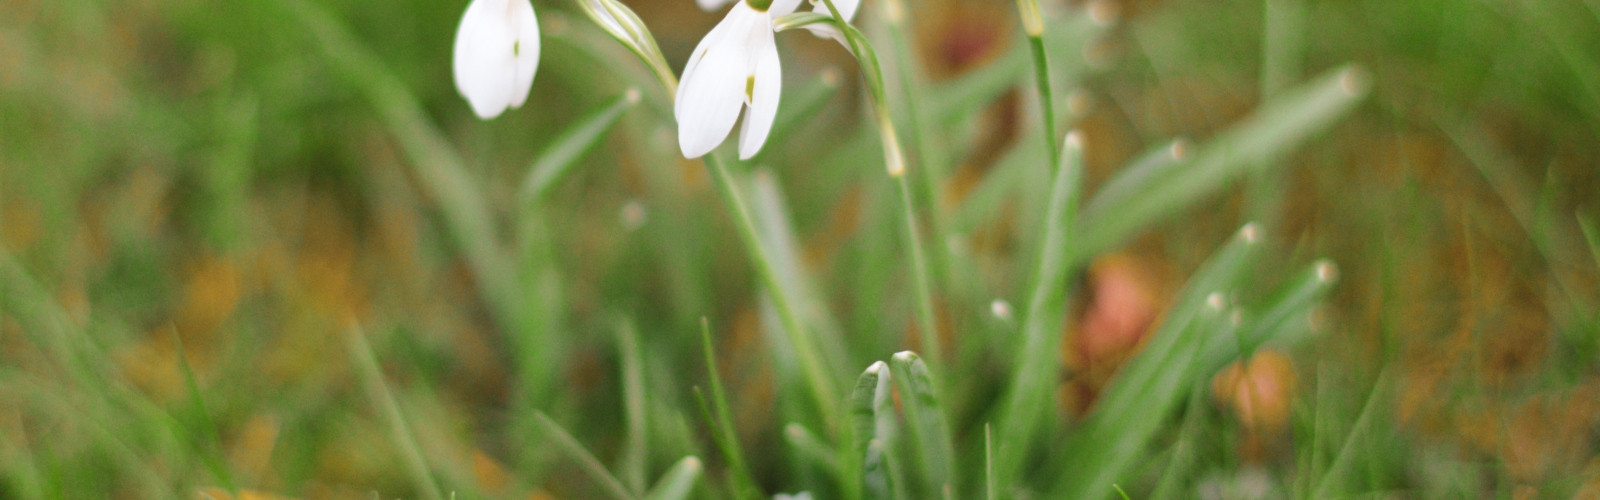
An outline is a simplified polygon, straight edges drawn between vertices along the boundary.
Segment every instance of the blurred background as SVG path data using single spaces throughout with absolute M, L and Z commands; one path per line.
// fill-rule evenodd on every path
M 699 340 L 701 317 L 711 323 L 739 439 L 764 490 L 795 492 L 813 483 L 790 467 L 776 406 L 799 396 L 767 352 L 770 318 L 740 241 L 702 166 L 678 156 L 669 99 L 631 56 L 567 2 L 534 1 L 543 29 L 543 58 L 527 105 L 488 122 L 476 119 L 451 84 L 450 49 L 465 1 L 8 0 L 0 3 L 0 497 L 145 498 L 229 493 L 313 498 L 426 497 L 406 451 L 419 450 L 439 488 L 472 497 L 585 498 L 598 493 L 526 423 L 530 407 L 551 414 L 629 485 L 648 483 L 686 453 L 706 459 L 709 478 L 723 470 L 690 389 L 707 384 Z M 1247 220 L 1263 224 L 1269 250 L 1255 268 L 1263 291 L 1320 257 L 1337 264 L 1339 282 L 1304 326 L 1315 335 L 1222 370 L 1178 422 L 1201 427 L 1185 496 L 1246 497 L 1308 496 L 1310 471 L 1339 462 L 1342 492 L 1402 497 L 1591 497 L 1600 489 L 1600 3 L 1593 0 L 1110 0 L 1046 5 L 1062 34 L 1053 51 L 1063 121 L 1085 135 L 1088 194 L 1142 155 L 1181 137 L 1202 143 L 1281 92 L 1354 63 L 1367 97 L 1258 173 L 1236 178 L 1084 265 L 1063 331 L 1060 414 L 1080 415 L 1156 323 L 1190 274 Z M 894 207 L 851 57 L 833 41 L 782 33 L 785 114 L 751 174 L 758 214 L 785 214 L 791 255 L 841 344 L 841 378 L 919 342 Z M 931 245 L 968 270 L 961 289 L 936 292 L 941 334 L 969 382 L 953 400 L 958 441 L 983 443 L 980 416 L 1006 383 L 1009 320 L 1024 304 L 1036 213 L 983 187 L 1021 148 L 1037 149 L 1037 100 L 1025 72 L 969 106 L 930 140 L 944 166 L 922 194 L 953 230 Z M 896 45 L 912 81 L 929 89 L 959 88 L 1026 50 L 1011 0 L 918 0 L 907 5 L 908 44 Z M 573 121 L 633 87 L 647 96 L 537 200 L 523 192 L 532 164 Z M 675 70 L 719 17 L 685 0 L 627 1 L 652 30 Z M 650 413 L 648 448 L 623 438 L 631 403 Z M 883 41 L 881 6 L 866 0 L 858 24 Z M 460 230 L 462 189 L 484 210 L 475 229 Z M 397 408 L 411 433 L 398 440 L 384 408 Z M 647 397 L 623 400 L 636 373 Z M 363 373 L 361 352 L 371 353 L 379 370 Z M 443 175 L 431 161 L 460 167 Z

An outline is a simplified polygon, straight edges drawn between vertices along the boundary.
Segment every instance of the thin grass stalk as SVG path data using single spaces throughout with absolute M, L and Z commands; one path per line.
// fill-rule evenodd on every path
M 381 372 L 371 348 L 359 326 L 353 323 L 346 330 L 346 340 L 350 354 L 354 359 L 357 371 L 366 392 L 374 404 L 379 407 L 404 464 L 423 496 L 434 500 L 443 500 L 442 491 L 430 470 L 394 395 L 383 380 Z
M 1043 38 L 1044 23 L 1037 0 L 1017 0 L 1019 15 L 1026 35 L 1028 39 L 1040 101 L 1041 116 L 1050 168 L 1054 168 L 1061 164 L 1061 147 L 1055 142 L 1057 135 L 1053 93 L 1050 77 L 1048 59 Z
M 946 174 L 947 152 L 935 142 L 935 135 L 939 127 L 927 125 L 932 122 L 922 104 L 930 101 L 913 56 L 913 39 L 907 32 L 902 0 L 884 0 L 885 21 L 893 44 L 893 65 L 900 81 L 899 89 L 905 114 L 908 119 L 907 128 L 919 168 L 914 174 L 920 182 L 915 182 L 922 195 L 914 200 L 922 202 L 920 208 L 928 221 L 930 241 L 935 242 L 931 262 L 931 275 L 941 279 L 948 294 L 957 288 L 952 276 L 951 255 L 938 243 L 946 241 L 950 232 L 946 214 L 942 204 L 941 187 Z M 924 352 L 932 357 L 940 354 Z
M 1069 133 L 1065 140 L 1063 164 L 1057 167 L 1035 274 L 1023 328 L 1023 348 L 1018 354 L 1020 362 L 1000 412 L 1002 433 L 998 481 L 1008 485 L 1020 476 L 1023 458 L 1028 454 L 1041 415 L 1050 404 L 1051 384 L 1060 371 L 1058 355 L 1061 339 L 1060 331 L 1068 289 L 1070 256 L 1077 235 L 1076 212 L 1081 190 L 1082 139 L 1078 133 Z

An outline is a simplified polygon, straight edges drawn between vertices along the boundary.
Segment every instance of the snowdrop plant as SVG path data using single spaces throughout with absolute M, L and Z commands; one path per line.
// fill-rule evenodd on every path
M 495 118 L 509 108 L 519 108 L 526 100 L 539 62 L 540 44 L 538 21 L 529 0 L 472 0 L 464 13 L 454 42 L 453 71 L 455 86 L 468 102 L 476 115 L 483 119 Z
M 729 11 L 725 18 L 700 41 L 687 62 L 675 98 L 674 112 L 679 126 L 679 146 L 686 158 L 698 158 L 710 152 L 726 138 L 743 109 L 748 108 L 740 133 L 739 152 L 741 159 L 749 159 L 762 149 L 776 116 L 781 92 L 781 68 L 774 35 L 773 18 L 795 11 L 800 0 L 739 0 Z M 719 0 L 698 0 L 702 8 L 715 4 Z

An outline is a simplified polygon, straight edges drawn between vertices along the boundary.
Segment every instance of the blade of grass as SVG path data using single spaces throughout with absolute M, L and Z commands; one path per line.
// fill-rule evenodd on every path
M 229 493 L 237 497 L 239 492 L 230 470 L 223 459 L 219 431 L 210 413 L 183 348 L 181 339 L 174 330 L 173 337 L 176 344 L 179 369 L 189 396 L 189 402 L 196 417 L 198 430 L 186 427 L 179 430 L 189 435 L 194 443 L 197 454 L 205 466 Z
M 1337 268 L 1330 261 L 1319 261 L 1292 279 L 1267 301 L 1264 313 L 1251 321 L 1252 325 L 1236 338 L 1215 338 L 1206 343 L 1200 357 L 1198 368 L 1205 373 L 1214 373 L 1236 359 L 1242 359 L 1264 343 L 1280 338 L 1295 329 L 1288 324 L 1298 319 L 1304 319 L 1310 311 L 1332 288 L 1337 278 Z
M 1168 410 L 1183 396 L 1182 389 L 1193 386 L 1199 370 L 1193 370 L 1199 349 L 1207 338 L 1217 338 L 1238 325 L 1225 314 L 1226 302 L 1219 291 L 1232 289 L 1246 265 L 1253 261 L 1260 237 L 1254 224 L 1243 227 L 1232 240 L 1209 259 L 1184 287 L 1163 322 L 1137 354 L 1121 368 L 1102 393 L 1093 410 L 1067 441 L 1063 465 L 1050 470 L 1059 472 L 1055 498 L 1103 498 L 1132 463 L 1165 418 Z
M 721 450 L 730 469 L 736 497 L 743 498 L 759 498 L 761 494 L 758 484 L 750 474 L 739 443 L 718 371 L 710 331 L 709 321 L 702 317 L 701 339 L 702 349 L 712 393 L 711 399 L 715 412 L 708 405 L 704 395 L 696 386 L 695 393 L 704 417 L 712 428 L 713 439 Z
M 790 423 L 785 427 L 784 436 L 786 441 L 799 452 L 802 457 L 819 466 L 842 484 L 846 479 L 842 472 L 834 450 L 800 424 Z
M 1035 270 L 1033 285 L 1023 323 L 1022 349 L 1015 353 L 1018 363 L 999 414 L 1001 419 L 1000 454 L 997 483 L 1003 486 L 1012 484 L 1020 478 L 1025 457 L 1034 449 L 1036 425 L 1048 410 L 1055 380 L 1060 376 L 1061 367 L 1058 355 L 1070 272 L 1068 256 L 1073 253 L 1077 232 L 1075 212 L 1081 191 L 1083 145 L 1081 135 L 1072 131 L 1064 141 L 1062 164 L 1057 167 Z
M 620 481 L 607 470 L 602 463 L 568 432 L 542 412 L 535 410 L 534 419 L 544 435 L 557 447 L 578 463 L 581 469 L 585 471 L 606 494 L 615 499 L 626 500 L 635 498 Z
M 696 483 L 702 474 L 703 466 L 700 460 L 694 456 L 688 456 L 678 462 L 666 472 L 658 482 L 642 497 L 647 500 L 681 500 L 689 498 Z
M 634 492 L 645 492 L 645 471 L 647 454 L 648 430 L 643 365 L 637 330 L 632 321 L 625 321 L 618 327 L 617 336 L 622 372 L 624 411 L 627 427 L 620 464 L 621 475 Z
M 927 366 L 918 355 L 909 351 L 902 351 L 891 358 L 890 367 L 901 396 L 901 406 L 909 428 L 915 457 L 925 484 L 922 496 L 927 497 L 939 496 L 950 497 L 956 492 L 952 457 L 953 451 L 945 416 L 946 412 L 937 391 L 943 386 L 937 384 Z
M 1366 430 L 1371 424 L 1374 415 L 1378 410 L 1380 401 L 1387 396 L 1388 389 L 1391 384 L 1386 370 L 1379 374 L 1375 384 L 1334 460 L 1323 473 L 1311 498 L 1329 498 L 1335 496 L 1337 485 L 1350 468 L 1355 466 L 1357 441 L 1365 436 Z
M 442 491 L 434 478 L 395 398 L 385 382 L 372 350 L 359 326 L 352 322 L 346 330 L 345 337 L 348 350 L 364 389 L 372 403 L 377 406 L 390 430 L 391 438 L 399 451 L 403 462 L 421 494 L 433 500 L 443 500 Z
M 1138 193 L 1113 204 L 1091 202 L 1082 215 L 1080 223 L 1085 230 L 1073 262 L 1083 262 L 1095 255 L 1116 247 L 1152 223 L 1178 214 L 1184 208 L 1219 189 L 1228 181 L 1244 174 L 1281 163 L 1273 161 L 1347 113 L 1366 94 L 1367 84 L 1360 71 L 1354 67 L 1345 67 L 1327 73 L 1310 82 L 1285 92 L 1256 110 L 1252 115 L 1208 141 L 1180 168 L 1174 166 L 1146 182 L 1136 182 Z
M 642 98 L 639 89 L 630 88 L 622 94 L 596 107 L 578 118 L 547 146 L 528 168 L 518 194 L 522 205 L 534 204 L 542 200 L 551 188 L 571 170 L 585 154 L 594 148 L 611 128 L 617 123 L 624 113 L 639 103 Z
M 993 436 L 992 427 L 990 423 L 985 423 L 984 428 L 985 482 L 985 498 L 988 500 L 998 500 L 997 487 L 995 478 Z

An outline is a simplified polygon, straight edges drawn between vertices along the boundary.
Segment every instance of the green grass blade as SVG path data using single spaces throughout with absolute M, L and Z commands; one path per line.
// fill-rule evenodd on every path
M 985 481 L 985 498 L 988 500 L 997 500 L 997 486 L 995 478 L 993 435 L 991 424 L 985 422 L 984 429 Z
M 639 89 L 631 88 L 622 94 L 596 107 L 579 118 L 549 144 L 528 169 L 518 194 L 522 205 L 536 203 L 543 199 L 551 188 L 571 170 L 585 154 L 594 148 L 611 128 L 618 122 L 625 112 L 639 103 L 642 97 Z
M 1246 265 L 1252 261 L 1260 236 L 1256 225 L 1246 225 L 1231 241 L 1208 260 L 1184 287 L 1163 323 L 1152 335 L 1140 352 L 1121 369 L 1103 392 L 1094 409 L 1077 429 L 1064 448 L 1065 462 L 1059 471 L 1061 482 L 1056 485 L 1059 498 L 1103 498 L 1134 462 L 1150 438 L 1164 421 L 1168 411 L 1184 396 L 1183 389 L 1194 386 L 1193 379 L 1200 371 L 1192 369 L 1204 340 L 1222 337 L 1237 325 L 1226 315 L 1226 303 L 1221 292 L 1232 289 Z
M 945 416 L 946 412 L 937 391 L 941 386 L 936 383 L 927 365 L 919 356 L 909 351 L 904 351 L 893 355 L 889 364 L 901 396 L 901 404 L 909 429 L 914 453 L 921 475 L 925 482 L 924 497 L 951 496 L 955 490 L 953 464 L 953 449 Z
M 1044 234 L 1038 254 L 1032 289 L 1023 323 L 1021 349 L 1015 354 L 1019 360 L 1000 410 L 1001 426 L 998 483 L 1004 488 L 1019 479 L 1025 458 L 1032 449 L 1038 422 L 1049 410 L 1055 381 L 1060 372 L 1059 350 L 1061 339 L 1060 330 L 1064 315 L 1069 276 L 1071 271 L 1069 259 L 1077 232 L 1075 212 L 1081 190 L 1083 146 L 1081 136 L 1074 132 L 1068 134 L 1063 146 L 1062 163 L 1057 169 L 1045 221 Z
M 716 362 L 708 320 L 702 318 L 701 339 L 703 354 L 708 374 L 708 382 L 712 390 L 710 406 L 697 386 L 695 392 L 703 414 L 712 429 L 713 439 L 721 450 L 730 469 L 736 497 L 745 498 L 757 498 L 762 496 L 755 480 L 750 474 L 735 430 Z
M 629 492 L 622 482 L 608 471 L 601 462 L 568 432 L 542 412 L 534 411 L 534 418 L 543 435 L 557 448 L 563 451 L 583 469 L 607 495 L 615 499 L 624 500 L 637 498 Z
M 1600 267 L 1600 229 L 1597 229 L 1597 225 L 1593 217 L 1586 217 L 1580 214 L 1576 217 L 1582 233 L 1596 265 Z
M 1261 345 L 1289 334 L 1297 328 L 1290 323 L 1305 319 L 1315 305 L 1321 301 L 1332 288 L 1337 278 L 1337 268 L 1330 261 L 1319 261 L 1293 278 L 1268 300 L 1263 313 L 1251 321 L 1252 325 L 1241 332 L 1238 338 L 1214 338 L 1209 341 L 1200 355 L 1199 369 L 1207 373 L 1214 373 L 1236 359 L 1242 359 Z
M 818 77 L 795 90 L 786 92 L 788 94 L 780 101 L 778 114 L 769 133 L 769 137 L 787 137 L 802 126 L 808 123 L 830 103 L 841 87 L 843 77 L 838 69 L 829 67 L 821 71 Z M 761 161 L 763 154 L 759 153 L 754 161 Z
M 183 348 L 181 339 L 173 330 L 173 336 L 177 345 L 179 366 L 186 390 L 189 394 L 189 402 L 196 417 L 198 429 L 183 428 L 177 430 L 191 436 L 200 459 L 221 484 L 224 489 L 236 497 L 240 494 L 231 472 L 222 455 L 223 451 L 220 440 L 220 434 L 207 406 L 200 388 Z
M 1092 203 L 1082 216 L 1083 241 L 1074 260 L 1079 262 L 1116 247 L 1154 222 L 1176 215 L 1185 208 L 1221 188 L 1229 181 L 1256 170 L 1283 163 L 1274 161 L 1347 113 L 1365 96 L 1367 85 L 1360 71 L 1352 66 L 1329 72 L 1297 88 L 1286 91 L 1262 106 L 1252 115 L 1199 147 L 1191 160 L 1164 170 L 1159 177 L 1136 183 L 1141 188 L 1116 203 Z
M 433 500 L 441 500 L 445 497 L 430 470 L 396 399 L 383 379 L 381 371 L 372 350 L 359 326 L 352 323 L 345 333 L 347 346 L 358 375 L 368 396 L 381 412 L 388 427 L 395 445 L 401 453 L 402 460 L 421 494 Z
M 618 329 L 618 346 L 621 359 L 624 411 L 627 427 L 620 464 L 621 475 L 634 492 L 642 492 L 645 488 L 645 473 L 649 424 L 645 391 L 643 363 L 637 330 L 631 321 L 625 321 Z
M 795 448 L 804 459 L 820 467 L 842 483 L 846 479 L 842 472 L 834 450 L 800 424 L 790 423 L 784 428 L 784 438 L 791 446 Z
M 1193 146 L 1185 140 L 1179 139 L 1157 147 L 1140 155 L 1097 189 L 1093 197 L 1087 201 L 1082 211 L 1085 220 L 1093 220 L 1106 217 L 1115 208 L 1135 202 L 1137 198 L 1181 166 L 1188 160 Z
M 703 466 L 700 460 L 694 456 L 688 456 L 678 462 L 666 472 L 658 482 L 642 497 L 647 500 L 683 500 L 689 498 L 697 482 L 702 474 Z
M 1368 397 L 1333 462 L 1327 466 L 1327 470 L 1323 473 L 1311 498 L 1317 499 L 1334 497 L 1338 492 L 1339 483 L 1356 463 L 1357 459 L 1356 455 L 1357 441 L 1365 437 L 1376 413 L 1380 411 L 1380 402 L 1387 398 L 1391 382 L 1386 371 L 1379 374 L 1377 381 Z

